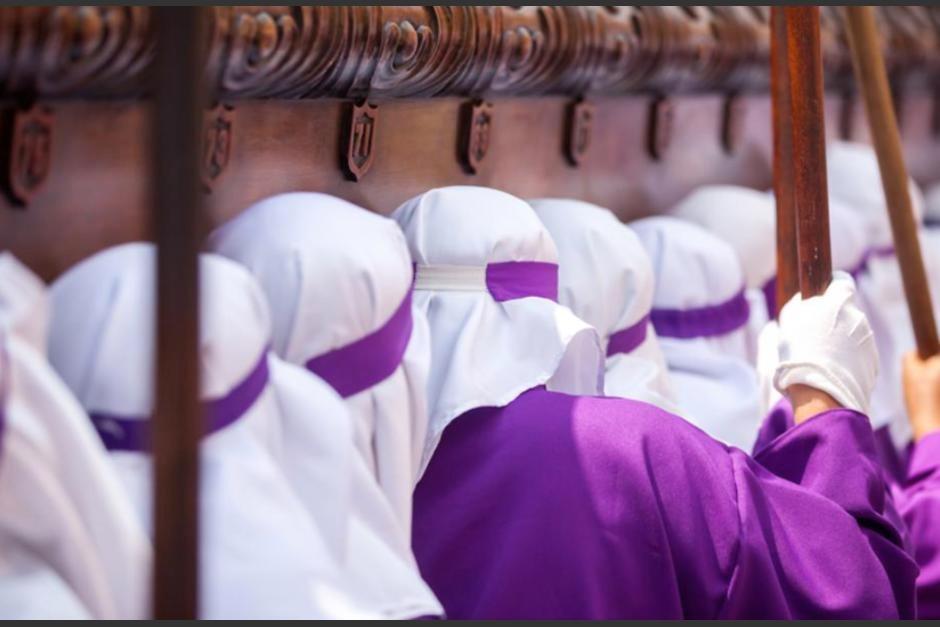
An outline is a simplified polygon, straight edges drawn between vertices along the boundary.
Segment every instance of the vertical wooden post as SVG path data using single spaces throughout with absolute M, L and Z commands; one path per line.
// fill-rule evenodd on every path
M 918 351 L 923 359 L 940 353 L 940 346 L 930 293 L 908 186 L 908 176 L 901 145 L 897 122 L 872 7 L 868 6 L 846 6 L 849 38 L 856 78 L 865 103 L 872 139 L 877 155 L 893 238 Z
M 776 210 L 776 311 L 768 313 L 776 316 L 789 299 L 799 291 L 799 260 L 797 246 L 797 232 L 793 183 L 794 179 L 789 70 L 788 65 L 786 21 L 783 6 L 771 6 L 771 81 L 774 191 Z
M 793 162 L 793 188 L 796 209 L 801 293 L 805 298 L 823 293 L 830 282 L 832 273 L 829 228 L 825 148 L 823 73 L 821 56 L 819 6 L 786 6 L 785 10 L 792 124 Z
M 199 333 L 198 252 L 202 236 L 199 143 L 204 97 L 203 89 L 204 65 L 203 9 L 196 7 L 160 7 L 152 9 L 157 37 L 154 70 L 154 104 L 151 142 L 153 150 L 152 206 L 154 231 L 157 244 L 157 286 L 155 411 L 153 419 L 155 560 L 153 612 L 156 619 L 191 619 L 197 617 L 198 579 L 198 447 L 203 424 L 199 401 L 198 338 Z

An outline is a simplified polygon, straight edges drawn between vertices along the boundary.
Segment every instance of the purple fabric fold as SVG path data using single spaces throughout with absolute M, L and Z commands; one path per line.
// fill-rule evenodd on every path
M 448 426 L 415 492 L 412 540 L 420 570 L 452 619 L 793 618 L 884 618 L 913 616 L 914 564 L 897 542 L 898 531 L 884 511 L 891 506 L 871 457 L 870 429 L 862 416 L 840 410 L 796 428 L 760 454 L 765 464 L 788 478 L 781 478 L 739 450 L 722 446 L 688 423 L 647 404 L 623 399 L 569 396 L 543 390 L 529 390 L 505 407 L 482 407 L 467 412 Z
M 747 323 L 749 316 L 749 305 L 743 289 L 730 299 L 720 304 L 692 309 L 652 309 L 650 316 L 653 326 L 660 337 L 687 339 L 720 336 L 739 329 Z
M 306 368 L 330 384 L 341 397 L 348 398 L 378 384 L 393 374 L 400 364 L 411 337 L 413 327 L 412 306 L 412 293 L 410 289 L 402 302 L 386 323 L 374 331 L 356 341 L 306 361 Z
M 868 249 L 865 255 L 866 261 L 872 258 L 889 258 L 895 256 L 895 250 L 893 245 L 887 245 L 883 246 L 875 246 Z
M 557 302 L 558 294 L 558 264 L 543 262 L 514 261 L 510 262 L 491 263 L 486 266 L 486 282 L 488 291 L 496 301 L 505 301 L 529 297 L 537 297 L 546 298 Z
M 203 403 L 205 424 L 203 435 L 210 435 L 230 425 L 240 418 L 257 400 L 266 387 L 269 378 L 268 361 L 268 350 L 266 349 L 248 375 L 223 397 Z M 100 412 L 92 412 L 89 416 L 107 449 L 113 451 L 146 452 L 150 450 L 150 418 L 145 416 L 137 417 Z
M 773 318 L 776 311 L 776 275 L 765 283 L 762 287 L 769 314 Z M 849 274 L 856 282 L 866 269 L 868 261 L 872 255 L 871 251 L 867 251 L 857 263 L 852 267 L 841 270 Z M 875 256 L 888 256 L 893 255 L 893 248 L 888 249 L 879 249 L 883 253 L 887 250 L 887 254 L 879 254 Z
M 940 619 L 940 432 L 924 436 L 914 447 L 909 461 L 907 485 L 896 491 L 902 517 L 907 526 L 914 557 L 920 569 L 917 582 L 918 617 L 924 619 Z
M 634 324 L 627 328 L 613 333 L 610 336 L 607 348 L 607 356 L 611 357 L 618 354 L 629 354 L 645 341 L 650 320 L 650 315 L 647 314 Z
M 776 286 L 776 275 L 763 284 L 762 289 L 767 309 L 767 313 L 770 319 L 775 318 L 777 309 Z

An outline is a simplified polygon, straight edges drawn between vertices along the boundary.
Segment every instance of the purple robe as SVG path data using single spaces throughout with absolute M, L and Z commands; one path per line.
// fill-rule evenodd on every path
M 534 388 L 503 408 L 478 408 L 459 417 L 447 429 L 415 493 L 413 543 L 419 567 L 451 618 L 582 618 L 696 618 L 913 617 L 916 567 L 903 549 L 900 534 L 887 511 L 894 509 L 875 461 L 870 427 L 866 417 L 848 410 L 831 411 L 790 430 L 763 448 L 753 460 L 741 451 L 724 446 L 681 419 L 641 402 L 610 398 L 574 397 Z
M 908 529 L 916 562 L 920 568 L 920 574 L 917 580 L 917 591 L 918 613 L 920 618 L 931 619 L 940 619 L 940 432 L 930 434 L 919 441 L 913 449 L 908 468 L 908 482 L 897 491 L 898 506 Z
M 885 474 L 885 479 L 892 487 L 903 484 L 906 480 L 907 470 L 913 444 L 900 451 L 894 444 L 888 427 L 884 426 L 873 431 L 876 456 Z M 763 422 L 753 449 L 755 451 L 760 450 L 763 446 L 794 426 L 793 410 L 787 399 L 781 399 Z

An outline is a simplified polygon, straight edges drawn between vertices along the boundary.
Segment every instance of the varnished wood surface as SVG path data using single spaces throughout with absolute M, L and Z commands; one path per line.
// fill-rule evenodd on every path
M 204 68 L 210 90 L 226 99 L 335 97 L 339 98 L 496 97 L 543 95 L 590 96 L 664 92 L 766 91 L 769 81 L 769 12 L 767 6 L 390 6 L 303 6 L 211 6 L 205 45 L 209 56 Z M 146 94 L 153 56 L 154 32 L 152 11 L 146 6 L 0 7 L 0 95 L 32 98 L 118 98 Z M 940 66 L 937 8 L 918 6 L 879 7 L 888 36 L 886 42 L 892 73 L 899 85 L 918 85 L 930 80 Z M 842 14 L 833 7 L 823 7 L 823 59 L 829 84 L 837 88 L 851 78 Z
M 878 44 L 879 35 L 874 13 L 870 6 L 846 7 L 848 27 L 855 70 L 866 108 L 872 140 L 877 154 L 896 253 L 898 260 L 918 351 L 924 359 L 940 352 L 936 322 L 915 219 L 908 186 L 908 176 L 885 66 Z
M 736 183 L 762 189 L 771 188 L 771 122 L 769 98 L 757 95 L 743 98 L 742 142 L 731 155 L 721 145 L 719 121 L 723 97 L 705 95 L 672 99 L 675 116 L 673 138 L 662 160 L 652 161 L 645 142 L 650 100 L 642 97 L 596 99 L 590 146 L 579 167 L 571 166 L 564 152 L 564 117 L 570 101 L 564 98 L 495 100 L 491 146 L 476 176 L 466 174 L 457 159 L 458 115 L 463 99 L 399 101 L 381 104 L 373 166 L 360 183 L 347 180 L 340 167 L 341 120 L 347 103 L 340 101 L 244 101 L 234 106 L 230 162 L 205 199 L 211 225 L 233 216 L 253 202 L 272 194 L 296 190 L 313 190 L 334 194 L 386 214 L 406 199 L 431 187 L 453 184 L 490 185 L 524 196 L 564 196 L 584 199 L 613 208 L 623 219 L 663 211 L 696 185 L 711 182 Z M 26 208 L 16 208 L 0 197 L 0 246 L 10 249 L 49 281 L 75 262 L 111 244 L 151 237 L 147 212 L 148 105 L 137 102 L 59 102 L 52 107 L 55 118 L 49 179 Z M 940 178 L 940 144 L 929 130 L 934 99 L 925 95 L 906 98 L 905 147 L 912 173 L 924 183 Z M 835 97 L 827 102 L 827 118 L 834 119 L 841 102 Z M 862 111 L 855 136 L 862 139 L 867 134 Z
M 779 311 L 799 289 L 799 260 L 797 242 L 797 229 L 793 183 L 794 177 L 793 146 L 790 122 L 791 118 L 790 83 L 788 63 L 786 22 L 783 6 L 776 6 L 771 9 L 771 82 L 773 161 L 773 187 L 776 204 L 776 312 L 769 312 L 776 317 Z
M 790 91 L 790 131 L 792 138 L 792 180 L 783 182 L 792 188 L 796 214 L 801 293 L 805 298 L 824 293 L 831 280 L 832 270 L 829 230 L 825 143 L 826 138 L 824 93 L 818 7 L 788 7 L 784 9 L 787 39 L 788 72 Z
M 160 182 L 151 186 L 152 216 L 157 244 L 157 283 L 155 409 L 153 418 L 154 508 L 154 533 L 153 614 L 156 619 L 196 619 L 198 596 L 199 484 L 199 444 L 204 426 L 199 396 L 199 275 L 197 258 L 203 232 L 199 168 L 202 104 L 205 100 L 202 77 L 195 62 L 202 52 L 203 10 L 198 7 L 160 7 L 153 11 L 158 35 L 154 79 L 157 94 L 152 119 L 154 134 L 151 180 Z

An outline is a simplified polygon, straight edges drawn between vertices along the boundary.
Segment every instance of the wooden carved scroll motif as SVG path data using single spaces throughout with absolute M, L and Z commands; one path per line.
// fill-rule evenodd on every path
M 19 206 L 25 206 L 40 189 L 45 182 L 50 172 L 53 123 L 52 113 L 38 104 L 29 108 L 8 112 L 3 121 L 3 186 L 12 203 Z
M 648 93 L 743 92 L 766 91 L 769 84 L 769 30 L 766 6 L 302 6 L 215 6 L 210 8 L 206 74 L 213 96 L 229 103 L 242 98 L 339 98 L 375 102 L 395 98 L 449 97 L 491 99 L 498 97 L 556 95 L 571 97 Z M 3 95 L 30 98 L 125 98 L 143 95 L 153 55 L 154 34 L 148 7 L 0 7 L 0 91 Z M 940 74 L 940 8 L 891 6 L 878 8 L 887 30 L 884 43 L 889 72 L 905 85 L 922 85 Z M 835 7 L 823 7 L 821 18 L 823 61 L 829 87 L 840 88 L 851 82 L 851 65 L 841 16 Z

